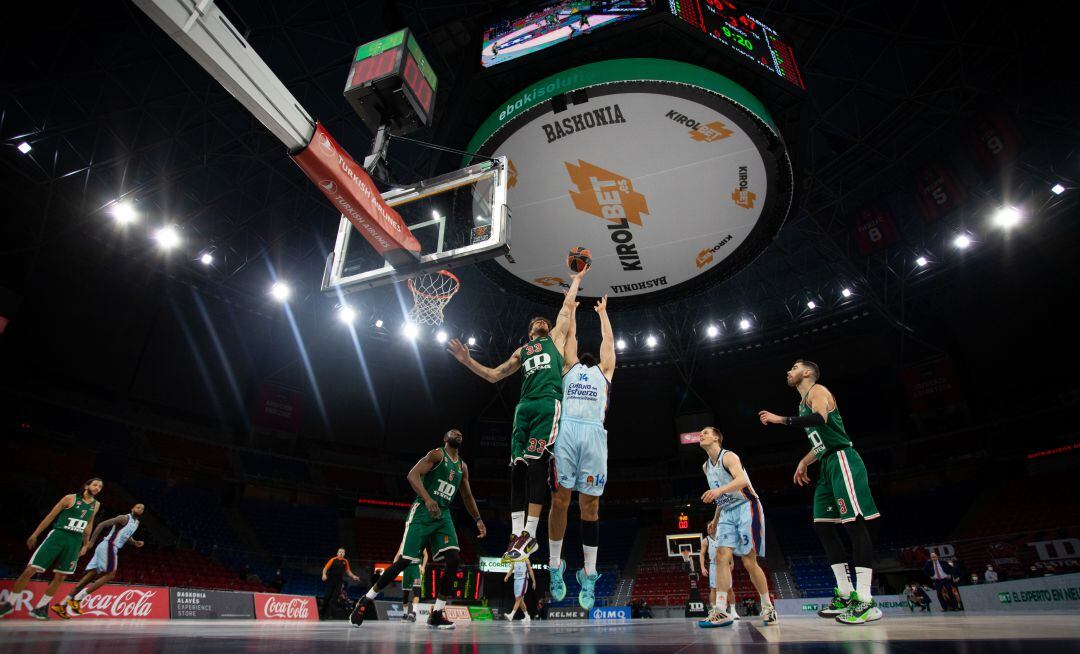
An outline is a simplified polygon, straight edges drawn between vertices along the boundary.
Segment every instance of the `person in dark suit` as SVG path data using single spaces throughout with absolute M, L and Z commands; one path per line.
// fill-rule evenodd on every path
M 942 611 L 960 610 L 959 593 L 953 578 L 954 572 L 953 566 L 948 562 L 939 558 L 936 552 L 932 552 L 929 560 L 924 563 L 923 571 L 932 581 L 942 607 Z

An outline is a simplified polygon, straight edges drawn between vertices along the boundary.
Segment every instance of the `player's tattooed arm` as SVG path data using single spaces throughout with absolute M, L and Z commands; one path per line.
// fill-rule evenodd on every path
M 492 384 L 513 374 L 521 368 L 521 359 L 516 351 L 505 361 L 496 368 L 489 368 L 476 360 L 469 353 L 469 348 L 457 338 L 450 340 L 450 347 L 446 350 L 464 366 Z
M 576 311 L 579 303 L 575 301 L 571 311 L 564 349 L 563 353 L 564 359 L 562 374 L 566 374 L 571 368 L 579 362 L 576 332 Z
M 564 351 L 566 334 L 572 310 L 576 305 L 576 298 L 582 279 L 589 269 L 586 265 L 581 271 L 572 275 L 569 289 L 566 294 L 555 324 L 550 333 L 550 338 L 561 354 L 565 355 Z
M 420 479 L 442 461 L 443 453 L 441 449 L 434 449 L 416 463 L 407 475 L 407 479 L 413 489 L 424 502 L 431 517 L 438 518 L 441 514 L 441 510 L 437 503 L 429 494 Z
M 462 461 L 462 468 L 463 472 L 461 488 L 462 496 L 466 509 L 474 520 L 478 530 L 478 538 L 484 538 L 486 535 L 486 527 L 483 521 L 477 504 L 471 489 L 467 464 Z
M 602 340 L 600 352 L 600 363 L 601 371 L 610 382 L 611 382 L 616 363 L 615 341 L 611 324 L 607 311 L 607 295 L 605 294 L 597 303 L 594 308 L 600 319 Z
M 50 511 L 26 541 L 28 547 L 31 551 L 35 549 L 37 538 L 52 525 L 61 511 L 74 505 L 75 501 L 75 494 L 64 496 Z
M 746 487 L 749 485 L 749 480 L 747 475 L 741 464 L 739 457 L 733 452 L 728 451 L 723 454 L 723 465 L 731 474 L 733 478 L 732 481 L 718 488 L 709 490 L 704 493 L 701 498 L 704 503 L 710 503 L 714 502 L 724 494 L 734 492 Z

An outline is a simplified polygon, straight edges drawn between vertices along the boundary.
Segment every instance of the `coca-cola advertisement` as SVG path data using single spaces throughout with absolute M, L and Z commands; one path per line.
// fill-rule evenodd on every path
M 162 587 L 130 586 L 106 584 L 82 601 L 82 614 L 73 618 L 78 620 L 91 619 L 169 619 L 169 589 Z M 30 619 L 28 611 L 36 606 L 49 583 L 41 581 L 33 581 L 16 597 L 12 596 L 11 590 L 14 580 L 2 580 L 0 584 L 0 601 L 11 601 L 15 606 L 15 612 L 5 619 Z M 51 604 L 62 599 L 75 587 L 75 583 L 63 583 Z
M 318 621 L 318 612 L 315 597 L 278 594 L 254 593 L 254 600 L 256 619 L 265 620 Z

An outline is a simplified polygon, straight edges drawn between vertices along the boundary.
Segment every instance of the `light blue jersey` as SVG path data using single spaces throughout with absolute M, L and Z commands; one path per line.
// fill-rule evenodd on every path
M 723 458 L 727 450 L 721 449 L 716 461 L 707 460 L 703 465 L 703 470 L 708 481 L 711 489 L 719 488 L 731 482 L 735 477 L 723 466 Z M 751 483 L 748 486 L 737 491 L 726 493 L 716 500 L 716 504 L 723 509 L 733 508 L 757 497 Z M 747 478 L 749 483 L 748 473 Z
M 139 528 L 139 520 L 133 515 L 129 513 L 127 524 L 122 527 L 113 526 L 104 540 L 117 550 L 123 547 L 133 534 Z
M 563 389 L 562 418 L 603 425 L 608 404 L 609 382 L 598 365 L 589 367 L 577 362 L 563 377 Z

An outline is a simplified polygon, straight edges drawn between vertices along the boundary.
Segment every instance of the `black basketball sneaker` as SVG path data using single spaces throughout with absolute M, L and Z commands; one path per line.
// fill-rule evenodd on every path
M 366 616 L 366 613 L 373 608 L 373 601 L 365 596 L 358 600 L 350 616 L 350 623 L 357 628 L 361 626 Z
M 455 628 L 454 623 L 446 618 L 443 610 L 433 610 L 430 614 L 428 620 L 428 626 L 433 628 L 446 630 Z
M 832 602 L 818 611 L 818 616 L 824 618 L 834 619 L 839 616 L 845 614 L 851 602 L 850 596 L 846 598 L 842 597 L 838 589 L 834 588 L 834 596 Z

